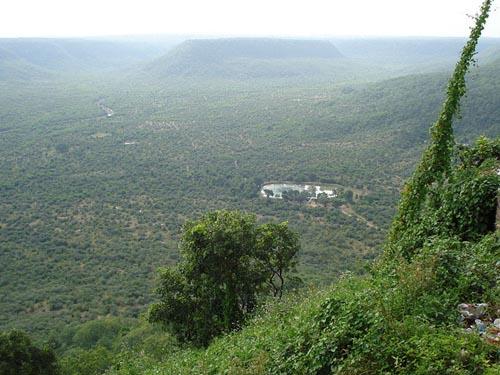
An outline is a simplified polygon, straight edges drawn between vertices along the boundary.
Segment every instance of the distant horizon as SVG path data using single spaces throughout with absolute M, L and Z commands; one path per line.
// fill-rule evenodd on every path
M 356 39 L 372 39 L 376 40 L 391 39 L 420 40 L 443 39 L 450 39 L 465 40 L 469 36 L 450 36 L 428 35 L 314 35 L 310 36 L 296 35 L 259 35 L 243 34 L 239 35 L 211 34 L 157 33 L 150 34 L 123 34 L 68 36 L 46 35 L 48 36 L 0 36 L 0 40 L 13 39 L 19 40 L 22 39 L 31 40 L 35 39 L 46 40 L 60 39 L 75 40 L 113 40 L 148 39 L 177 38 L 189 40 L 194 39 L 268 39 L 313 40 L 324 40 L 339 39 L 343 40 Z M 480 39 L 500 39 L 500 36 L 484 36 Z
M 354 3 L 336 0 L 314 0 L 307 5 L 301 0 L 275 0 L 271 2 L 264 0 L 214 0 L 210 2 L 199 0 L 188 0 L 164 2 L 159 0 L 108 0 L 104 2 L 97 0 L 76 0 L 69 2 L 62 0 L 4 0 L 0 20 L 0 38 L 91 38 L 134 37 L 158 35 L 188 35 L 201 38 L 209 36 L 232 37 L 316 38 L 392 38 L 397 37 L 410 38 L 463 38 L 468 36 L 469 28 L 473 22 L 468 15 L 477 14 L 483 0 L 382 0 L 375 2 L 371 0 L 360 0 Z M 500 13 L 496 2 L 483 34 L 485 37 L 500 38 Z

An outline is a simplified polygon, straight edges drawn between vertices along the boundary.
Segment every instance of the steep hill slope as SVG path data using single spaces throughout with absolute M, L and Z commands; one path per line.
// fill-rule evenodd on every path
M 54 73 L 48 70 L 32 64 L 19 58 L 8 50 L 0 49 L 0 81 L 28 81 L 48 79 L 55 77 Z
M 108 70 L 126 67 L 156 57 L 163 49 L 158 45 L 142 42 L 112 41 L 102 40 L 22 38 L 17 39 L 0 39 L 0 79 L 4 80 L 13 79 L 22 79 L 26 80 L 40 78 L 47 78 L 57 73 L 85 73 Z
M 387 37 L 385 38 L 335 38 L 331 39 L 332 43 L 336 46 L 343 55 L 350 58 L 367 60 L 373 63 L 396 64 L 435 64 L 439 67 L 440 63 L 453 64 L 455 63 L 466 40 L 465 38 L 392 38 Z M 483 38 L 478 45 L 477 51 L 483 60 L 482 55 L 492 50 L 500 48 L 500 38 Z
M 346 90 L 345 98 L 341 101 L 335 100 L 332 105 L 351 102 L 363 105 L 359 107 L 355 105 L 350 109 L 360 111 L 359 122 L 346 120 L 341 126 L 345 132 L 362 134 L 367 132 L 374 133 L 393 132 L 393 136 L 398 136 L 398 145 L 411 147 L 416 144 L 422 145 L 427 139 L 428 131 L 422 124 L 431 122 L 439 109 L 439 104 L 443 97 L 442 91 L 446 84 L 448 73 L 430 73 L 400 77 L 379 82 L 360 87 L 353 86 Z M 497 136 L 500 123 L 500 98 L 497 93 L 500 86 L 500 59 L 490 63 L 480 62 L 478 67 L 474 68 L 468 78 L 469 95 L 464 99 L 461 118 L 457 120 L 456 131 L 460 142 L 472 142 L 478 135 Z M 327 123 L 317 125 L 316 131 L 327 131 Z

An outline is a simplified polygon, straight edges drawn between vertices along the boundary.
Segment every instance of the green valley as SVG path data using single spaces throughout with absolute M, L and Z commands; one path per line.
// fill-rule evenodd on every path
M 0 39 L 0 330 L 26 330 L 36 345 L 48 345 L 56 352 L 61 367 L 67 374 L 293 374 L 443 374 L 494 374 L 498 369 L 498 343 L 488 343 L 484 336 L 464 333 L 465 328 L 476 329 L 473 323 L 459 326 L 457 304 L 487 304 L 489 310 L 481 316 L 492 333 L 498 301 L 497 269 L 498 233 L 495 220 L 498 179 L 500 108 L 500 39 L 488 38 L 478 45 L 478 62 L 466 77 L 467 94 L 444 121 L 442 101 L 465 94 L 447 82 L 464 40 L 459 38 L 303 39 L 244 38 L 192 39 L 171 37 L 151 40 Z M 297 273 L 281 302 L 259 292 L 261 287 L 257 282 L 240 330 L 227 333 L 231 325 L 213 318 L 223 334 L 205 347 L 178 341 L 171 328 L 147 322 L 148 307 L 158 300 L 159 267 L 192 267 L 181 250 L 187 227 L 221 209 L 254 214 L 257 225 L 286 222 L 299 239 Z M 421 171 L 427 184 L 418 185 L 422 152 L 432 158 L 438 148 L 449 168 L 430 177 Z M 429 125 L 438 118 L 454 129 L 445 153 L 434 132 L 429 141 Z M 476 47 L 462 59 L 464 70 L 455 70 L 455 81 L 465 76 Z M 2 336 L 0 343 L 15 340 L 31 345 L 23 336 Z M 261 251 L 254 260 L 243 259 L 248 266 L 264 258 Z M 201 247 L 193 228 L 192 248 Z

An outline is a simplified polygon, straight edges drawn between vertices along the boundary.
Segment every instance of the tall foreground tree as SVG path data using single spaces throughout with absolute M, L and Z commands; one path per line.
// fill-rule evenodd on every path
M 422 218 L 426 216 L 427 210 L 438 208 L 441 202 L 434 201 L 435 195 L 432 190 L 439 190 L 452 179 L 451 172 L 456 148 L 453 130 L 453 121 L 460 112 L 461 99 L 466 93 L 466 75 L 473 64 L 477 46 L 491 9 L 493 0 L 484 0 L 479 12 L 475 17 L 475 25 L 471 29 L 469 38 L 462 51 L 460 59 L 456 65 L 452 76 L 448 84 L 446 97 L 437 120 L 430 130 L 430 142 L 423 154 L 421 160 L 412 176 L 406 183 L 402 192 L 397 214 L 392 224 L 384 253 L 386 257 L 402 256 L 408 260 L 412 258 L 416 249 L 422 246 L 421 241 L 415 241 L 416 238 L 424 238 L 420 234 L 429 227 L 428 223 L 424 223 Z
M 157 292 L 161 300 L 150 308 L 149 318 L 150 322 L 159 322 L 169 326 L 180 339 L 204 345 L 217 335 L 238 328 L 247 314 L 255 309 L 258 295 L 270 291 L 275 296 L 281 296 L 285 281 L 285 274 L 294 269 L 299 248 L 298 236 L 288 228 L 288 223 L 257 225 L 255 216 L 234 211 L 216 211 L 205 215 L 199 220 L 186 223 L 181 242 L 182 261 L 177 267 L 162 269 L 160 275 L 160 285 Z
M 0 332 L 0 375 L 58 375 L 60 372 L 55 355 L 50 349 L 42 349 L 35 346 L 27 335 L 20 331 L 15 330 L 8 332 Z

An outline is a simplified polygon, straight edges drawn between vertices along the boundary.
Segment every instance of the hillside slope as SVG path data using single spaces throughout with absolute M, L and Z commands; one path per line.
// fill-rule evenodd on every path
M 341 53 L 347 57 L 357 59 L 367 60 L 373 63 L 396 64 L 435 64 L 439 66 L 444 63 L 453 65 L 460 55 L 460 52 L 466 40 L 465 38 L 420 38 L 416 37 L 410 38 L 392 38 L 386 37 L 384 38 L 331 38 L 332 43 L 337 46 Z M 482 61 L 485 54 L 492 50 L 498 50 L 500 47 L 500 38 L 483 38 L 478 45 L 477 50 Z
M 0 38 L 0 80 L 21 80 L 46 79 L 62 73 L 78 73 L 78 74 L 122 68 L 131 66 L 140 62 L 156 57 L 162 50 L 161 46 L 143 42 L 112 41 L 104 40 L 24 38 L 12 39 Z
M 150 73 L 159 77 L 178 76 L 200 76 L 238 78 L 247 77 L 284 77 L 302 75 L 320 74 L 324 66 L 342 57 L 334 45 L 327 41 L 256 38 L 235 38 L 233 39 L 209 39 L 189 40 L 182 43 L 167 54 L 148 65 L 146 69 Z

